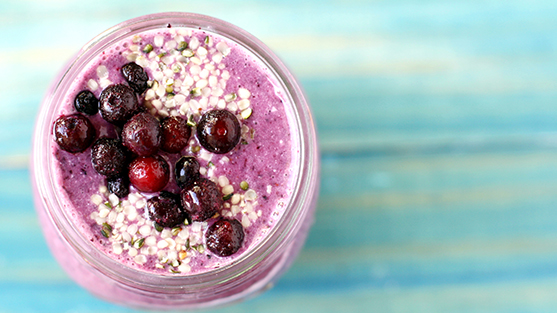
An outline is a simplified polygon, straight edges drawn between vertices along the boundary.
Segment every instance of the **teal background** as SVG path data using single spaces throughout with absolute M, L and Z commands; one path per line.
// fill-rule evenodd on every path
M 128 18 L 163 11 L 189 11 L 215 16 L 244 28 L 269 45 L 296 74 L 307 93 L 319 132 L 322 155 L 321 193 L 314 226 L 299 258 L 274 288 L 260 296 L 215 312 L 557 312 L 557 2 L 548 0 L 517 1 L 435 0 L 354 1 L 152 1 L 58 1 L 0 0 L 0 312 L 133 312 L 97 299 L 73 283 L 52 258 L 43 239 L 33 207 L 28 166 L 33 124 L 43 93 L 66 61 L 85 43 L 100 32 Z

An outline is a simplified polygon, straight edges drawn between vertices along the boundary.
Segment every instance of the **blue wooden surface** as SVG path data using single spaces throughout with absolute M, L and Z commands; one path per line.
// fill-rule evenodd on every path
M 274 49 L 298 76 L 312 104 L 320 136 L 322 153 L 322 192 L 313 229 L 299 259 L 273 289 L 258 297 L 217 312 L 557 312 L 557 18 L 557 2 L 548 0 L 519 1 L 411 0 L 377 1 L 147 1 L 4 1 L 0 2 L 0 246 L 0 312 L 133 312 L 98 300 L 74 284 L 51 257 L 40 232 L 32 203 L 28 167 L 31 133 L 38 105 L 50 81 L 68 58 L 92 37 L 120 21 L 144 14 L 165 11 L 188 11 L 212 15 L 233 23 L 253 33 Z

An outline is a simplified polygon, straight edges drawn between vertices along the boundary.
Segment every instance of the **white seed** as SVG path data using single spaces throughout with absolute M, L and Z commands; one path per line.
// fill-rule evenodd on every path
M 218 178 L 218 182 L 221 187 L 223 187 L 229 184 L 229 181 L 227 177 L 225 176 L 219 176 Z
M 98 88 L 99 87 L 97 82 L 95 80 L 91 79 L 89 79 L 87 83 L 88 88 L 92 91 L 96 91 Z
M 151 227 L 148 225 L 144 225 L 139 229 L 139 233 L 144 236 L 148 236 L 151 232 Z
M 108 80 L 110 79 L 105 78 L 101 78 L 99 81 L 99 86 L 104 89 L 105 88 L 112 84 L 112 81 Z
M 123 223 L 125 219 L 125 215 L 123 213 L 119 213 L 116 218 L 116 222 L 119 223 Z
M 198 75 L 201 71 L 201 67 L 198 65 L 194 65 L 190 67 L 190 74 L 193 75 Z
M 217 97 L 210 97 L 209 101 L 209 105 L 212 107 L 215 107 L 217 105 L 219 98 Z
M 150 236 L 146 238 L 144 243 L 149 246 L 155 246 L 157 243 L 157 238 L 154 236 Z
M 228 55 L 230 53 L 230 49 L 224 41 L 220 41 L 222 42 L 217 43 L 216 47 L 219 52 L 224 56 Z
M 135 61 L 139 55 L 136 53 L 131 53 L 126 56 L 126 57 L 129 62 L 135 62 Z
M 109 222 L 110 223 L 114 223 L 116 219 L 116 217 L 118 213 L 115 211 L 111 211 L 108 215 L 107 219 Z
M 199 65 L 203 64 L 202 63 L 201 59 L 198 59 L 200 58 L 193 56 L 195 57 L 191 57 L 190 60 L 193 63 Z
M 103 197 L 98 194 L 93 194 L 91 197 L 91 202 L 96 205 L 98 206 L 99 205 L 102 203 L 103 203 Z
M 240 110 L 244 110 L 248 108 L 250 105 L 250 101 L 246 99 L 244 99 L 239 101 L 238 102 L 238 107 Z
M 168 78 L 174 77 L 175 75 L 174 71 L 172 69 L 168 68 L 163 71 L 164 75 Z M 172 85 L 174 81 L 173 79 L 167 81 L 166 85 Z
M 209 84 L 209 86 L 213 87 L 217 86 L 218 82 L 218 80 L 216 76 L 210 76 L 208 80 Z
M 145 96 L 145 100 L 150 100 L 154 98 L 155 96 L 155 91 L 152 89 L 148 89 L 146 92 Z
M 252 109 L 250 108 L 248 108 L 246 109 L 241 112 L 241 116 L 243 119 L 247 119 L 251 116 L 252 112 Z
M 174 248 L 176 245 L 175 241 L 171 238 L 166 238 L 165 240 L 168 245 L 169 250 L 170 249 L 174 249 Z
M 207 86 L 208 85 L 208 81 L 206 79 L 202 79 L 200 80 L 196 83 L 196 87 L 199 88 L 203 88 Z
M 137 233 L 138 229 L 138 228 L 137 224 L 131 224 L 130 226 L 129 224 L 127 231 L 132 237 Z
M 191 271 L 191 267 L 187 264 L 183 263 L 179 266 L 178 265 L 178 270 L 182 273 L 187 273 Z
M 146 256 L 141 254 L 142 255 L 138 255 L 134 257 L 134 261 L 139 264 L 141 265 L 147 262 L 147 260 Z
M 248 200 L 255 200 L 257 197 L 257 193 L 252 189 L 248 189 L 250 190 L 246 191 L 245 195 L 245 199 Z
M 225 195 L 226 195 L 230 194 L 234 192 L 234 188 L 233 186 L 229 184 L 229 185 L 224 186 L 222 189 L 222 193 Z
M 227 107 L 230 111 L 234 112 L 238 110 L 238 106 L 236 102 L 230 102 Z
M 181 106 L 181 105 L 186 102 L 185 101 L 186 97 L 182 94 L 179 94 L 175 95 L 174 99 L 175 103 L 177 106 Z
M 156 246 L 151 246 L 146 249 L 148 254 L 151 255 L 152 255 L 156 254 L 158 250 Z
M 209 77 L 209 71 L 207 69 L 203 69 L 199 74 L 200 78 L 204 78 L 205 79 Z
M 226 106 L 226 102 L 222 99 L 220 99 L 217 104 L 217 107 L 221 109 L 224 109 Z
M 244 88 L 239 88 L 238 92 L 238 96 L 243 99 L 245 99 L 249 98 L 251 94 L 250 91 Z
M 270 185 L 269 184 L 266 188 L 267 193 L 270 194 L 272 189 L 272 186 Z
M 131 248 L 128 250 L 128 254 L 130 257 L 134 257 L 137 256 L 138 252 L 137 249 L 133 248 Z
M 167 41 L 164 45 L 164 48 L 167 50 L 175 49 L 177 46 L 177 42 L 173 40 L 169 40 L 171 41 Z
M 133 221 L 137 218 L 138 214 L 137 213 L 137 209 L 136 211 L 134 207 L 133 210 L 130 210 L 127 216 L 127 217 L 129 221 Z
M 164 118 L 165 117 L 169 116 L 169 114 L 167 110 L 165 109 L 163 109 L 159 111 L 158 114 L 162 117 Z
M 136 59 L 135 62 L 142 67 L 145 68 L 149 66 L 149 60 L 144 56 L 143 55 L 139 55 Z
M 117 243 L 113 243 L 112 248 L 113 253 L 117 255 L 120 255 L 123 251 L 121 244 Z
M 251 225 L 251 221 L 249 219 L 247 215 L 243 215 L 242 218 L 241 224 L 246 228 L 250 226 Z
M 154 37 L 154 45 L 158 47 L 162 47 L 164 42 L 164 37 L 159 35 Z
M 212 91 L 210 87 L 204 87 L 201 91 L 202 96 L 208 98 L 212 93 Z
M 146 202 L 147 201 L 143 198 L 139 199 L 135 204 L 137 209 L 138 208 L 143 208 L 145 206 Z
M 221 77 L 225 80 L 228 80 L 230 77 L 230 75 L 228 71 L 227 70 L 223 70 Z
M 110 194 L 108 198 L 110 203 L 113 207 L 116 207 L 117 206 L 119 202 L 119 197 L 114 194 Z
M 162 240 L 157 243 L 157 247 L 160 249 L 164 249 L 164 248 L 168 247 L 168 242 L 164 240 Z
M 167 228 L 164 228 L 160 235 L 162 239 L 170 238 L 172 235 L 171 230 Z
M 98 77 L 102 79 L 103 78 L 108 78 L 108 70 L 106 66 L 102 65 L 101 65 L 97 67 L 96 72 Z
M 196 50 L 199 46 L 199 39 L 198 41 L 197 37 L 193 37 L 188 44 L 188 47 L 193 50 Z
M 202 56 L 206 56 L 208 52 L 204 47 L 199 47 L 197 50 L 197 55 Z
M 231 203 L 234 204 L 238 204 L 240 201 L 240 195 L 238 194 L 234 194 L 231 198 Z
M 180 113 L 183 115 L 186 115 L 189 109 L 189 104 L 190 103 L 186 102 L 185 103 L 181 105 L 180 109 Z
M 218 64 L 219 63 L 221 62 L 223 57 L 222 53 L 219 52 L 219 53 L 214 54 L 212 57 L 212 61 Z
M 189 236 L 189 230 L 186 228 L 182 229 L 178 234 L 178 238 L 179 237 L 183 239 L 187 239 Z
M 123 240 L 127 242 L 131 241 L 132 240 L 132 236 L 128 233 L 127 232 L 123 232 L 122 235 Z M 125 225 L 122 227 L 124 228 L 127 226 Z
M 204 167 L 200 167 L 200 171 L 199 169 L 201 175 L 206 175 L 207 171 L 208 170 Z

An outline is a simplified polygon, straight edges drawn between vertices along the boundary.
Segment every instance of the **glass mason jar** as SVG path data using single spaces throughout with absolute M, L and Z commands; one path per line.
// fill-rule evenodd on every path
M 104 32 L 85 45 L 61 72 L 48 91 L 42 103 L 35 127 L 31 161 L 31 169 L 35 204 L 47 242 L 54 256 L 67 273 L 79 284 L 101 298 L 116 303 L 144 309 L 190 309 L 211 307 L 243 299 L 269 288 L 278 277 L 288 268 L 303 245 L 312 221 L 318 192 L 319 176 L 319 157 L 316 134 L 309 107 L 301 89 L 295 79 L 278 58 L 264 44 L 242 29 L 223 21 L 206 16 L 188 13 L 161 13 L 144 16 L 126 21 Z M 57 182 L 52 164 L 53 152 L 53 141 L 52 126 L 61 101 L 70 85 L 90 61 L 111 45 L 122 39 L 144 31 L 166 28 L 169 23 L 174 27 L 186 27 L 215 34 L 240 45 L 259 60 L 269 71 L 269 75 L 278 87 L 285 91 L 285 108 L 290 113 L 293 149 L 299 149 L 299 159 L 292 162 L 296 166 L 293 192 L 282 216 L 265 238 L 261 240 L 231 263 L 222 267 L 191 275 L 163 275 L 135 269 L 113 259 L 90 242 L 77 228 L 55 188 Z

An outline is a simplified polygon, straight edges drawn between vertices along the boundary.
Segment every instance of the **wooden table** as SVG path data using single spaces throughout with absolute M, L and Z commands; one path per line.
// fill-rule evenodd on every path
M 105 29 L 128 18 L 160 11 L 190 11 L 214 16 L 232 22 L 256 35 L 274 49 L 298 76 L 310 99 L 319 131 L 322 154 L 321 194 L 315 223 L 303 252 L 290 270 L 273 289 L 259 297 L 218 311 L 229 312 L 557 312 L 557 2 L 548 0 L 465 1 L 413 0 L 377 1 L 200 1 L 45 1 L 0 1 L 0 256 L 0 312 L 127 312 L 131 310 L 100 301 L 73 283 L 52 258 L 44 242 L 33 207 L 28 167 L 32 128 L 41 98 L 60 67 L 88 40 Z

